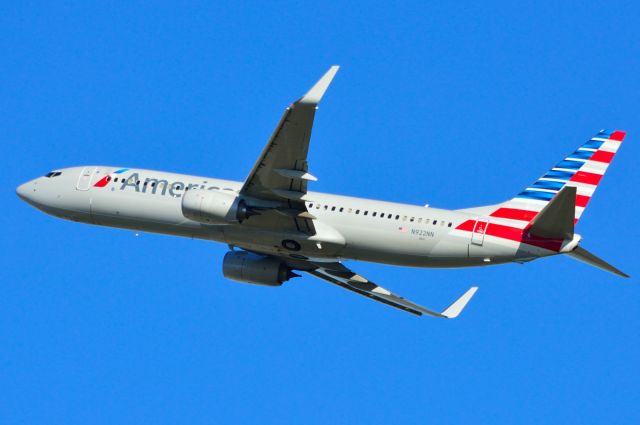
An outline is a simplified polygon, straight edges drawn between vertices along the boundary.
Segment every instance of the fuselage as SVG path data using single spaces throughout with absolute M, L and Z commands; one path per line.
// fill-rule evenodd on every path
M 27 202 L 50 215 L 83 223 L 215 241 L 261 253 L 299 258 L 350 259 L 414 267 L 458 267 L 488 265 L 514 261 L 521 262 L 558 253 L 547 249 L 485 234 L 490 220 L 481 214 L 467 211 L 456 211 L 315 192 L 309 192 L 308 211 L 314 216 L 315 234 L 310 236 L 299 232 L 266 230 L 260 225 L 260 217 L 252 217 L 237 224 L 204 224 L 184 217 L 181 206 L 182 197 L 188 190 L 211 190 L 237 194 L 243 186 L 241 182 L 157 171 L 103 166 L 82 166 L 62 169 L 21 185 L 17 190 L 18 195 Z M 475 222 L 472 231 L 460 228 L 471 221 Z

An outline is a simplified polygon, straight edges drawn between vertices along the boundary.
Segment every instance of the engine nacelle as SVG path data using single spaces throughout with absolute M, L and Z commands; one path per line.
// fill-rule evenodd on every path
M 281 261 L 276 258 L 270 257 L 264 257 L 244 251 L 230 251 L 225 256 L 223 262 L 223 274 L 225 278 L 244 283 L 247 283 L 270 286 L 279 286 L 286 281 L 299 275 L 294 273 Z
M 182 212 L 185 217 L 195 221 L 211 224 L 228 224 L 241 222 L 251 215 L 244 201 L 239 198 L 236 193 L 228 193 L 210 190 L 198 190 L 196 189 L 185 192 L 182 199 Z

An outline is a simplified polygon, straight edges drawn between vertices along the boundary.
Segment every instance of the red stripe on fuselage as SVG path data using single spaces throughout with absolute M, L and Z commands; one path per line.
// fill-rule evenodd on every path
M 108 183 L 110 179 L 109 176 L 106 176 L 102 178 L 102 179 L 95 183 L 94 187 L 105 187 Z
M 530 221 L 537 215 L 537 211 L 532 211 L 519 209 L 507 208 L 500 208 L 489 215 L 494 217 L 510 219 L 526 221 Z
M 551 239 L 538 237 L 534 235 L 526 234 L 523 229 L 490 222 L 486 229 L 485 234 L 486 235 L 514 241 L 546 249 L 557 252 L 559 252 L 564 241 L 560 239 Z M 467 220 L 456 227 L 457 230 L 460 230 L 472 232 L 475 224 L 475 220 Z

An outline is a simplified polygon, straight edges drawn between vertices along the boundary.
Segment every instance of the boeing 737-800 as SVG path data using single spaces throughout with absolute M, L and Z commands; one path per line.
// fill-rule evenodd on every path
M 413 267 L 465 267 L 529 261 L 546 256 L 565 254 L 607 271 L 626 277 L 623 273 L 579 246 L 581 237 L 573 230 L 626 134 L 621 131 L 602 130 L 512 199 L 500 204 L 457 210 L 447 210 L 307 191 L 308 184 L 317 180 L 309 171 L 307 156 L 313 122 L 317 106 L 339 68 L 335 65 L 301 98 L 288 107 L 245 181 L 241 182 L 147 170 L 108 166 L 87 166 L 59 169 L 17 187 L 18 196 L 35 207 L 53 216 L 85 223 L 217 241 L 230 245 L 222 266 L 224 277 L 241 282 L 277 286 L 303 272 L 375 300 L 414 314 L 448 318 L 457 317 L 478 288 L 473 287 L 442 312 L 425 308 L 397 295 L 354 272 L 343 264 L 343 260 L 358 260 Z

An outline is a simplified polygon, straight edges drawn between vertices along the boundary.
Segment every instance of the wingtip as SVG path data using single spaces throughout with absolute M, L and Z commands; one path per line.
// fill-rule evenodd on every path
M 318 104 L 324 95 L 332 81 L 339 69 L 339 65 L 333 65 L 299 101 L 299 103 L 314 104 Z
M 451 319 L 458 317 L 463 310 L 479 288 L 475 285 L 468 290 L 445 310 L 441 314 L 445 317 Z

